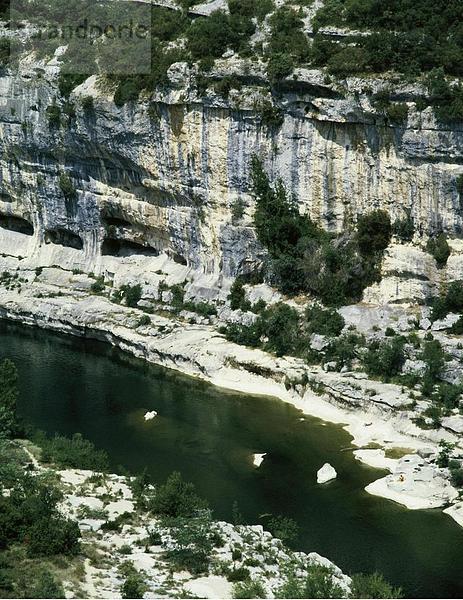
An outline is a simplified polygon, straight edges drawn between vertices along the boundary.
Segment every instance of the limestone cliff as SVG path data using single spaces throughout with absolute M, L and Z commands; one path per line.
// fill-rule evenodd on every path
M 279 176 L 298 200 L 299 208 L 331 230 L 340 231 L 360 213 L 376 208 L 386 208 L 394 221 L 410 209 L 417 229 L 416 241 L 441 228 L 457 238 L 462 229 L 462 212 L 455 179 L 463 172 L 463 125 L 448 127 L 437 124 L 430 108 L 418 113 L 414 103 L 421 90 L 397 83 L 394 98 L 408 103 L 409 113 L 406 123 L 393 124 L 375 111 L 363 89 L 366 83 L 352 78 L 342 85 L 328 82 L 319 71 L 299 69 L 274 98 L 261 86 L 265 76 L 240 59 L 219 60 L 210 79 L 232 72 L 245 83 L 225 99 L 215 93 L 212 85 L 200 96 L 191 68 L 181 62 L 169 68 L 170 87 L 119 108 L 114 104 L 111 92 L 100 91 L 93 76 L 74 90 L 67 101 L 57 89 L 58 59 L 43 63 L 24 60 L 19 72 L 3 72 L 0 78 L 1 173 L 0 178 L 0 253 L 25 257 L 23 265 L 42 266 L 58 265 L 115 277 L 123 264 L 152 273 L 160 267 L 154 256 L 165 255 L 177 263 L 182 276 L 193 273 L 196 280 L 202 279 L 201 287 L 218 290 L 225 280 L 253 269 L 264 255 L 252 228 L 253 205 L 249 193 L 248 175 L 251 155 L 260 154 L 271 176 Z M 418 271 L 416 289 L 409 282 L 406 290 L 385 290 L 385 300 L 420 298 L 430 293 L 423 280 L 439 281 L 431 258 L 399 252 L 402 271 Z M 282 123 L 270 127 L 262 116 L 262 106 L 271 101 Z M 93 105 L 85 109 L 81 99 L 92 95 Z M 450 278 L 460 278 L 457 258 Z M 375 290 L 367 298 L 377 301 L 383 292 Z M 237 202 L 245 207 L 243 216 L 236 216 Z M 388 271 L 397 277 L 397 260 Z

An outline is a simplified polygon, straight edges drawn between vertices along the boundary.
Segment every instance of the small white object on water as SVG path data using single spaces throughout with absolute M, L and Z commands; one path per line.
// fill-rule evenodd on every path
M 156 417 L 158 413 L 157 412 L 153 410 L 154 411 L 149 411 L 145 413 L 144 417 L 145 421 L 151 420 L 155 418 Z
M 335 469 L 329 463 L 325 463 L 317 472 L 317 483 L 322 484 L 327 482 L 337 477 L 337 473 Z
M 254 454 L 253 457 L 253 462 L 254 466 L 259 467 L 262 463 L 266 454 L 267 453 L 262 453 L 264 454 Z

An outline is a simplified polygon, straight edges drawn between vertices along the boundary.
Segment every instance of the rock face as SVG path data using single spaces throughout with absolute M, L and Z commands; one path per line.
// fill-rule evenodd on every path
M 57 61 L 38 65 L 25 62 L 19 72 L 0 76 L 0 136 L 2 148 L 0 163 L 0 252 L 23 257 L 38 266 L 57 265 L 114 276 L 121 264 L 142 263 L 141 270 L 149 271 L 154 257 L 163 254 L 199 277 L 209 277 L 208 289 L 257 266 L 264 256 L 251 225 L 253 205 L 249 192 L 249 171 L 252 154 L 260 154 L 271 177 L 280 176 L 299 202 L 299 209 L 331 230 L 340 231 L 360 213 L 379 207 L 389 210 L 392 220 L 403 217 L 406 209 L 411 209 L 419 235 L 441 227 L 455 235 L 461 231 L 462 219 L 455 179 L 462 172 L 463 132 L 458 126 L 447 128 L 436 124 L 430 111 L 416 112 L 411 103 L 408 124 L 392 126 L 373 113 L 367 99 L 351 92 L 342 97 L 324 82 L 320 72 L 300 70 L 298 91 L 284 90 L 279 101 L 284 120 L 279 128 L 266 126 L 256 106 L 263 93 L 250 86 L 224 100 L 211 91 L 199 98 L 191 71 L 182 63 L 170 68 L 171 85 L 164 92 L 118 108 L 109 94 L 98 91 L 92 76 L 69 96 L 76 113 L 66 117 L 66 106 L 57 89 Z M 412 248 L 406 251 L 392 251 L 385 262 L 391 279 L 370 293 L 370 301 L 385 297 L 391 301 L 426 296 L 434 286 L 435 268 L 433 260 Z M 235 59 L 222 68 L 244 76 L 249 66 Z M 54 124 L 46 110 L 55 103 L 60 112 L 59 122 Z M 93 95 L 95 108 L 85 111 L 81 104 L 82 96 Z M 233 218 L 233 206 L 243 202 L 244 217 Z M 416 275 L 404 282 L 411 267 Z M 353 81 L 348 84 L 356 90 L 360 82 Z
M 417 455 L 407 455 L 398 461 L 393 473 L 368 485 L 365 489 L 371 494 L 381 496 L 402 504 L 410 509 L 416 509 L 435 508 L 444 506 L 458 497 L 458 491 L 451 486 L 441 471 L 434 465 L 429 464 L 426 460 Z
M 329 463 L 325 463 L 317 472 L 317 483 L 322 484 L 326 483 L 337 477 L 337 473 L 335 469 Z

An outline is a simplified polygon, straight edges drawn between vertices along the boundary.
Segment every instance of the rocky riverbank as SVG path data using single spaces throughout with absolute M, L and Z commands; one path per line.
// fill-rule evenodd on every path
M 217 324 L 191 314 L 177 315 L 164 311 L 147 315 L 140 310 L 111 302 L 107 297 L 90 292 L 96 279 L 80 273 L 73 273 L 56 267 L 33 270 L 22 267 L 17 259 L 7 257 L 2 259 L 2 267 L 17 268 L 15 283 L 0 286 L 0 315 L 4 318 L 69 334 L 103 340 L 147 361 L 197 377 L 219 386 L 247 393 L 272 395 L 292 404 L 306 413 L 332 422 L 343 423 L 353 438 L 353 445 L 364 449 L 356 452 L 356 458 L 368 464 L 390 470 L 391 475 L 368 486 L 367 491 L 391 499 L 413 509 L 451 506 L 447 513 L 461 524 L 457 491 L 449 482 L 449 470 L 437 466 L 438 443 L 443 439 L 456 445 L 455 453 L 461 450 L 461 439 L 456 430 L 457 418 L 448 420 L 448 426 L 437 429 L 422 429 L 413 422 L 418 412 L 404 387 L 371 380 L 359 372 L 331 372 L 292 357 L 275 357 L 258 349 L 251 349 L 230 342 L 217 332 Z M 358 305 L 352 313 L 361 309 Z

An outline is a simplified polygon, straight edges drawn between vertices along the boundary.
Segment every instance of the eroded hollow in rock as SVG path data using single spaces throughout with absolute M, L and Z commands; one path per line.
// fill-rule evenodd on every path
M 83 242 L 82 238 L 78 235 L 68 230 L 57 228 L 59 229 L 47 230 L 45 233 L 45 243 L 50 243 L 80 250 L 84 249 L 83 248 Z
M 15 216 L 10 215 L 0 214 L 0 227 L 8 230 L 17 232 L 28 235 L 34 235 L 34 227 L 30 222 L 23 218 Z
M 103 219 L 104 224 L 109 226 L 124 227 L 130 227 L 132 224 L 128 221 L 122 218 L 111 216 L 104 216 Z
M 146 246 L 138 243 L 127 240 L 122 240 L 111 238 L 105 238 L 105 239 L 102 245 L 102 254 L 105 255 L 118 256 L 118 257 L 135 255 L 154 256 L 158 256 L 159 254 L 158 250 L 150 246 Z

